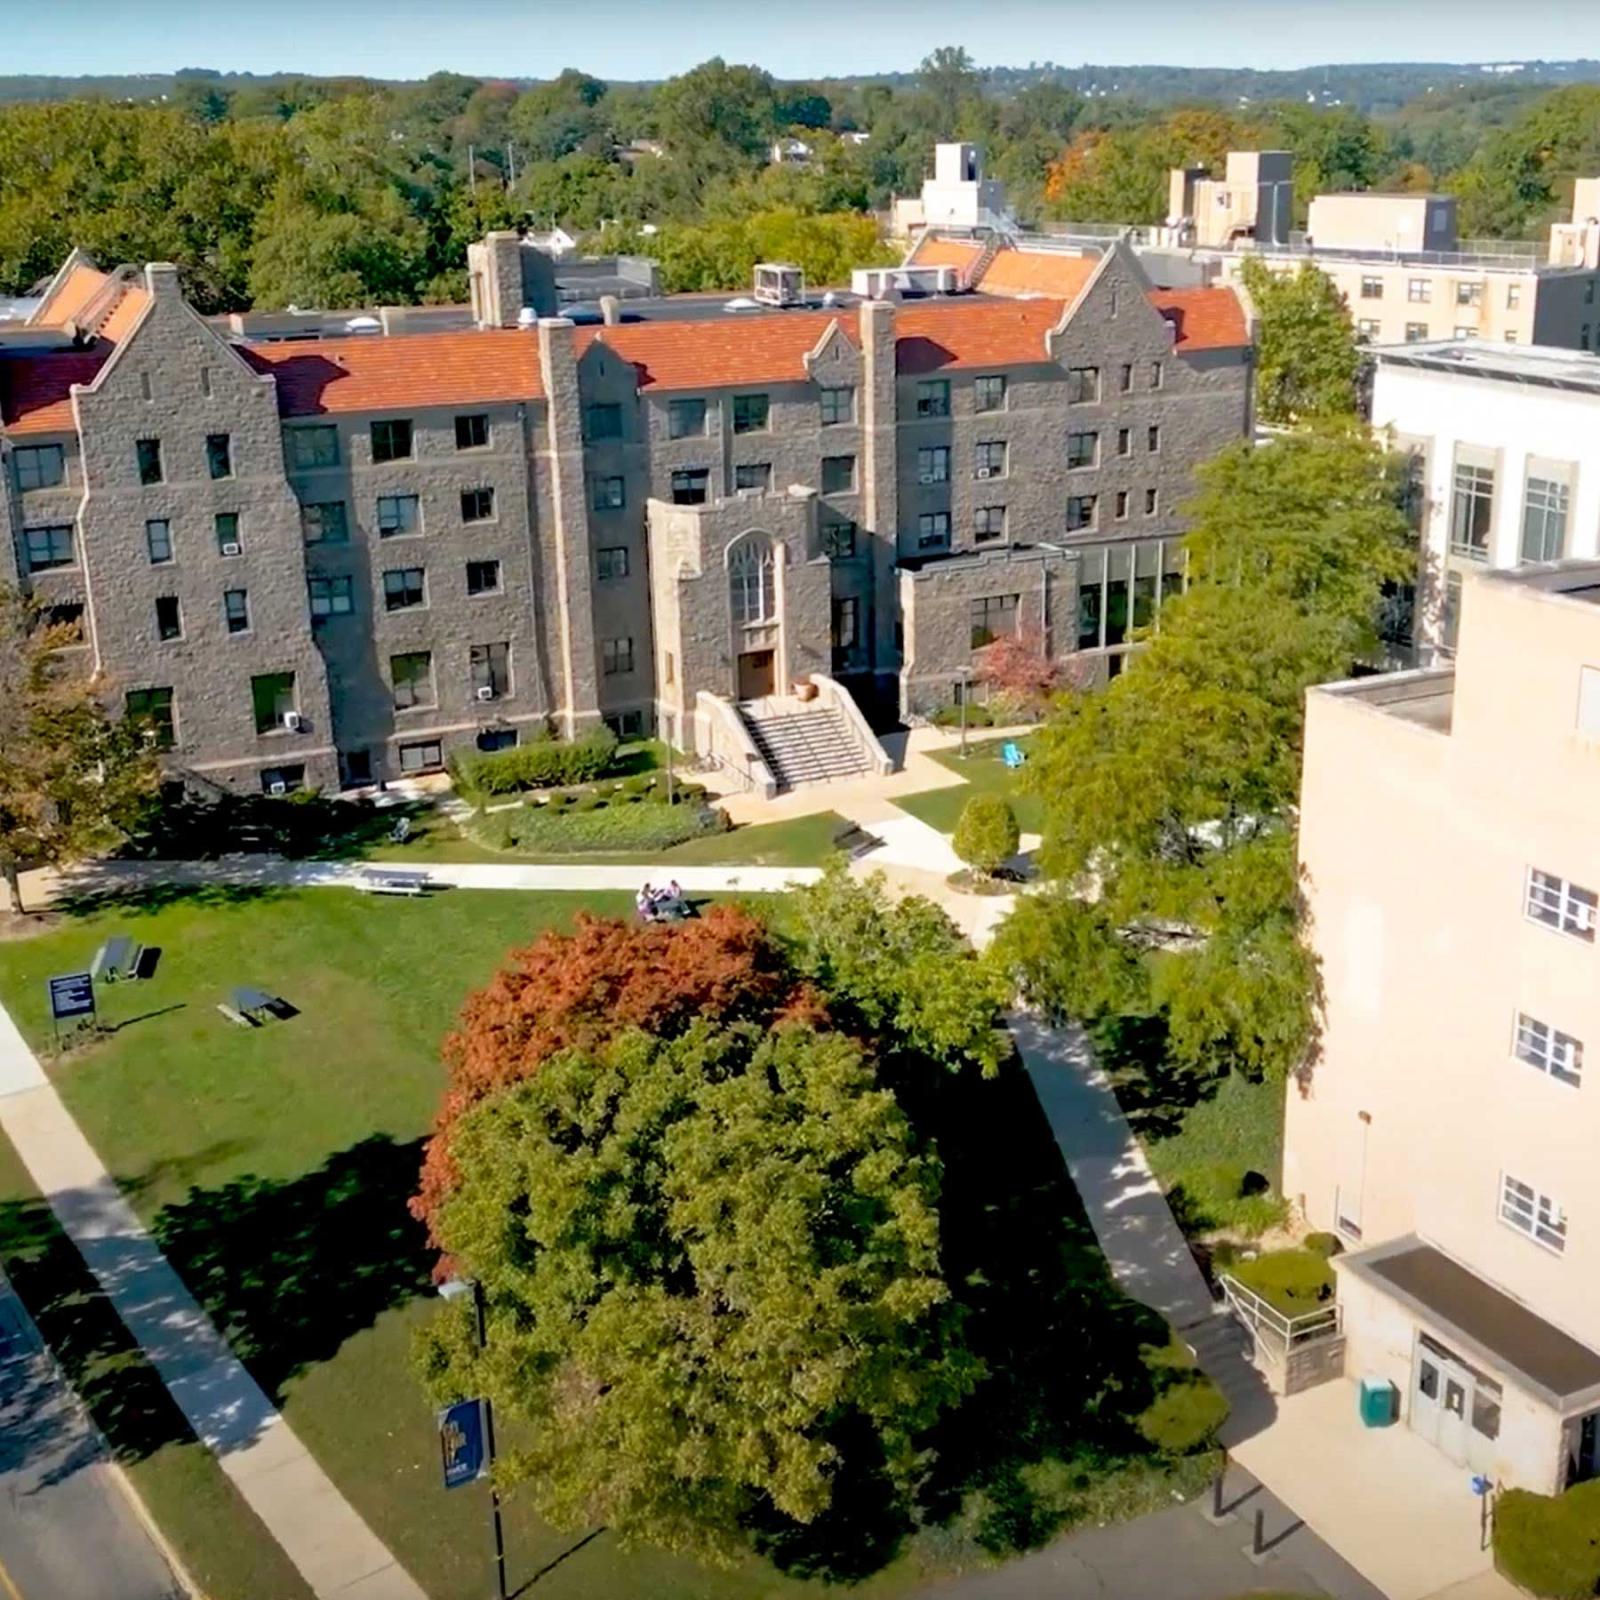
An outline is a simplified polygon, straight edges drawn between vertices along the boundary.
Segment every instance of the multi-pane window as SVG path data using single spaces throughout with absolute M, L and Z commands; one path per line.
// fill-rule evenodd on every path
M 1561 877 L 1538 869 L 1530 869 L 1526 885 L 1525 912 L 1528 917 L 1564 934 L 1592 943 L 1595 937 L 1597 897 L 1594 892 L 1576 885 Z
M 761 538 L 746 538 L 733 547 L 728 559 L 728 573 L 731 617 L 735 625 L 749 625 L 770 621 L 776 614 L 774 557 L 770 542 Z
M 223 593 L 223 608 L 226 631 L 231 635 L 248 631 L 250 627 L 250 617 L 247 591 L 240 589 L 231 589 Z
M 211 479 L 216 480 L 226 479 L 232 476 L 231 437 L 225 433 L 207 434 L 205 444 L 208 472 Z
M 341 544 L 348 542 L 348 522 L 345 501 L 306 504 L 302 508 L 302 526 L 306 543 Z
M 338 437 L 337 429 L 329 424 L 294 428 L 288 431 L 289 453 L 291 466 L 296 469 L 310 469 L 333 466 L 339 462 Z
M 372 460 L 379 463 L 412 458 L 413 450 L 413 425 L 410 419 L 389 419 L 371 422 L 370 429 Z
M 74 532 L 71 524 L 24 529 L 24 545 L 28 570 L 35 572 L 70 566 L 74 563 Z
M 218 553 L 225 557 L 233 557 L 242 553 L 242 541 L 240 531 L 240 521 L 238 513 L 224 512 L 215 514 L 214 521 L 214 531 Z
M 950 515 L 944 511 L 928 514 L 921 514 L 918 518 L 918 545 L 920 549 L 941 548 L 949 545 L 950 535 Z
M 1428 324 L 1419 322 L 1406 322 L 1404 330 L 1404 342 L 1409 343 L 1425 342 L 1428 337 Z
M 1516 1019 L 1514 1050 L 1516 1057 L 1563 1083 L 1576 1087 L 1581 1083 L 1583 1048 L 1580 1040 L 1520 1011 Z
M 1360 298 L 1365 299 L 1379 299 L 1383 298 L 1384 283 L 1382 277 L 1370 276 L 1362 276 L 1360 283 Z
M 1081 650 L 1098 648 L 1101 644 L 1102 590 L 1098 581 L 1079 588 L 1078 603 L 1078 629 L 1077 648 Z
M 466 562 L 466 588 L 469 596 L 499 592 L 501 585 L 501 565 L 498 559 L 486 559 Z
M 621 475 L 597 476 L 591 479 L 591 508 L 600 511 L 622 509 L 625 504 L 625 480 Z
M 1066 374 L 1067 404 L 1081 404 L 1097 402 L 1100 398 L 1100 370 L 1096 367 L 1069 368 Z
M 915 413 L 918 418 L 947 417 L 950 410 L 950 386 L 948 380 L 928 380 L 917 383 L 915 397 Z
M 843 668 L 849 664 L 849 659 L 859 644 L 859 602 L 857 597 L 836 597 L 832 602 L 831 637 L 835 668 Z
M 1506 286 L 1505 304 L 1507 309 L 1519 309 L 1521 302 L 1521 288 L 1519 284 L 1512 283 Z
M 480 699 L 503 698 L 511 692 L 509 661 L 510 646 L 508 642 L 481 643 L 469 646 L 469 669 L 475 696 Z
M 672 471 L 671 477 L 671 495 L 674 505 L 695 505 L 704 504 L 708 497 L 709 468 L 691 468 Z
M 494 519 L 494 490 L 489 487 L 480 487 L 460 491 L 461 520 L 465 523 L 486 521 Z
M 821 388 L 819 395 L 819 413 L 821 426 L 843 425 L 855 421 L 855 388 L 851 386 Z
M 732 430 L 736 434 L 767 430 L 769 423 L 769 396 L 765 393 L 734 395 L 732 405 Z
M 390 612 L 423 606 L 425 599 L 424 569 L 420 566 L 385 570 L 382 576 L 386 610 Z
M 980 543 L 993 541 L 1004 537 L 1006 525 L 1006 508 L 1002 506 L 981 506 L 974 510 L 974 541 Z
M 61 444 L 31 447 L 18 447 L 13 456 L 18 488 L 23 491 L 60 485 L 65 480 L 65 452 Z
M 1090 529 L 1095 526 L 1097 497 L 1093 495 L 1068 496 L 1066 507 L 1066 524 L 1068 531 Z
M 146 542 L 148 559 L 153 566 L 171 562 L 174 557 L 170 523 L 167 519 L 151 519 L 145 523 Z
M 158 639 L 162 641 L 170 641 L 180 639 L 183 633 L 179 598 L 175 596 L 158 596 L 155 601 L 156 628 Z
M 1471 326 L 1457 325 L 1453 330 L 1453 337 L 1459 340 L 1475 338 L 1479 337 L 1479 330 Z M 1584 331 L 1585 348 L 1587 337 L 1587 327 Z
M 1450 526 L 1450 548 L 1453 553 L 1477 560 L 1487 560 L 1489 551 L 1495 476 L 1492 468 L 1459 462 L 1455 467 Z
M 1431 303 L 1432 283 L 1430 279 L 1419 277 L 1410 277 L 1407 283 L 1407 298 L 1410 303 Z
M 1364 342 L 1369 342 L 1379 337 L 1381 330 L 1381 322 L 1376 319 L 1358 319 L 1356 323 L 1356 330 L 1359 339 Z
M 435 702 L 432 656 L 430 651 L 414 651 L 391 656 L 390 665 L 393 704 L 397 711 L 432 706 Z
M 632 672 L 634 668 L 634 643 L 631 637 L 602 639 L 602 670 L 604 675 L 619 675 Z
M 997 411 L 1006 409 L 1007 381 L 1005 375 L 981 375 L 974 380 L 974 411 L 979 412 Z
M 163 480 L 163 468 L 161 444 L 158 439 L 141 439 L 136 441 L 136 463 L 139 482 L 143 485 L 160 484 Z
M 976 649 L 985 646 L 1001 635 L 1015 632 L 1019 599 L 1017 594 L 976 597 L 970 601 L 970 647 Z
M 1456 284 L 1456 305 L 1461 306 L 1481 306 L 1483 287 L 1481 283 L 1463 283 Z
M 1563 1252 L 1567 1241 L 1567 1220 L 1561 1206 L 1554 1198 L 1538 1191 L 1532 1186 L 1508 1174 L 1502 1174 L 1500 1218 L 1505 1223 L 1557 1253 Z
M 855 556 L 857 545 L 857 526 L 855 522 L 838 520 L 823 524 L 822 539 L 824 553 L 831 559 L 847 559 Z
M 596 577 L 602 581 L 626 578 L 629 573 L 628 549 L 624 546 L 599 547 L 596 552 Z
M 417 533 L 420 529 L 420 506 L 418 497 L 414 495 L 389 495 L 378 497 L 376 508 L 377 525 L 380 539 Z
M 146 733 L 155 748 L 165 750 L 174 748 L 175 741 L 174 694 L 171 687 L 155 687 L 128 691 L 125 698 L 126 715 L 131 721 L 144 724 Z
M 707 404 L 703 398 L 672 399 L 668 404 L 668 436 L 673 439 L 702 436 L 706 432 Z
M 1562 556 L 1570 506 L 1570 490 L 1565 482 L 1530 475 L 1526 482 L 1523 517 L 1522 556 L 1525 561 L 1540 562 L 1559 560 Z
M 1096 467 L 1098 460 L 1099 436 L 1097 432 L 1072 432 L 1067 435 L 1066 466 L 1070 469 Z
M 917 454 L 917 473 L 919 483 L 927 484 L 949 481 L 950 449 L 946 446 L 919 448 Z
M 490 431 L 488 414 L 459 414 L 455 419 L 455 444 L 458 451 L 482 449 L 490 444 Z
M 821 489 L 824 494 L 838 494 L 855 492 L 856 484 L 856 458 L 852 456 L 834 456 L 822 458 Z
M 1461 610 L 1462 578 L 1460 573 L 1451 571 L 1446 574 L 1445 587 L 1441 610 L 1441 648 L 1448 654 L 1454 654 L 1458 641 Z
M 734 472 L 735 490 L 743 492 L 766 492 L 770 490 L 772 469 L 770 463 L 746 463 L 736 465 Z
M 295 674 L 290 671 L 252 676 L 251 690 L 255 729 L 259 735 L 289 728 L 290 719 L 296 717 Z
M 1007 443 L 1003 441 L 980 441 L 974 447 L 974 478 L 987 479 L 1006 476 L 1007 467 Z
M 313 576 L 308 579 L 309 602 L 312 618 L 351 614 L 354 610 L 353 581 L 349 575 L 334 576 Z
M 1153 424 L 1147 427 L 1147 451 L 1151 453 L 1160 452 L 1161 432 L 1159 425 Z
M 443 763 L 441 743 L 435 739 L 401 744 L 399 748 L 399 759 L 400 769 L 403 774 L 418 773 L 438 769 Z

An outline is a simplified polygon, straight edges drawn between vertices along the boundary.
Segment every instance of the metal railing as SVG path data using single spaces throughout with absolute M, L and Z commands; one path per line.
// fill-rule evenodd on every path
M 1218 1279 L 1224 1298 L 1233 1314 L 1255 1335 L 1257 1346 L 1273 1361 L 1282 1361 L 1293 1351 L 1311 1343 L 1338 1335 L 1342 1330 L 1341 1309 L 1337 1301 L 1293 1317 L 1286 1315 L 1261 1296 L 1225 1272 Z

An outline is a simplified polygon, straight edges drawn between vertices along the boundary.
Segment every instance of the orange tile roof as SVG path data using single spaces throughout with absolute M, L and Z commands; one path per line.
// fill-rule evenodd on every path
M 982 252 L 981 246 L 963 241 L 934 236 L 924 238 L 915 251 L 909 264 L 914 267 L 931 267 L 948 266 L 964 272 L 975 264 Z
M 31 320 L 34 326 L 60 326 L 76 317 L 108 280 L 108 275 L 86 264 L 79 263 L 73 265 L 60 285 L 35 311 Z
M 1250 339 L 1243 307 L 1237 295 L 1227 286 L 1183 289 L 1153 289 L 1149 295 L 1150 302 L 1173 322 L 1176 334 L 1175 349 L 1183 350 L 1241 348 L 1249 345 Z
M 728 314 L 722 321 L 639 323 L 577 329 L 574 350 L 580 358 L 594 342 L 601 342 L 637 367 L 639 388 L 687 389 L 728 387 L 761 382 L 804 381 L 807 375 L 804 360 L 831 324 L 838 324 L 847 338 L 853 338 L 854 314 L 797 311 L 777 314 L 760 313 Z
M 1059 322 L 1064 308 L 1059 301 L 1041 299 L 1015 302 L 947 300 L 901 306 L 897 316 L 897 371 L 909 375 L 949 368 L 990 367 L 1047 362 L 1045 334 Z
M 111 346 L 103 342 L 90 349 L 49 352 L 30 357 L 0 359 L 0 419 L 8 433 L 16 435 L 72 432 L 76 425 L 70 397 L 71 385 L 90 383 L 111 353 Z
M 1036 294 L 1067 301 L 1075 299 L 1099 264 L 1099 258 L 1004 248 L 997 253 L 978 281 L 977 287 L 983 292 L 1009 296 Z
M 139 316 L 151 298 L 148 291 L 130 285 L 125 287 L 114 308 L 101 326 L 100 333 L 103 338 L 113 343 L 118 343 L 130 333 Z

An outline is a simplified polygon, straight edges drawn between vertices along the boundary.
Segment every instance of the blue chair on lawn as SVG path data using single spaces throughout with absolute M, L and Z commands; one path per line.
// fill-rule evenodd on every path
M 1009 769 L 1015 770 L 1025 764 L 1027 758 L 1025 752 L 1013 741 L 1008 740 L 1002 746 L 1001 754 L 1004 765 Z

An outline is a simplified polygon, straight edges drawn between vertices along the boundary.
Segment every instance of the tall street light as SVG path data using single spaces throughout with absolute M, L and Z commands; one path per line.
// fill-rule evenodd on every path
M 481 1400 L 487 1456 L 498 1591 L 498 1600 L 508 1600 L 505 1551 L 500 1501 L 493 1471 L 496 1453 L 491 1399 L 485 1395 Z M 486 1352 L 486 1306 L 481 1284 L 476 1279 L 450 1279 L 440 1285 L 438 1292 L 446 1300 L 452 1302 L 470 1295 L 474 1306 L 478 1352 Z
M 968 704 L 973 669 L 968 663 L 957 667 L 957 675 L 961 686 L 960 707 L 960 759 L 966 759 L 968 755 L 967 730 Z

